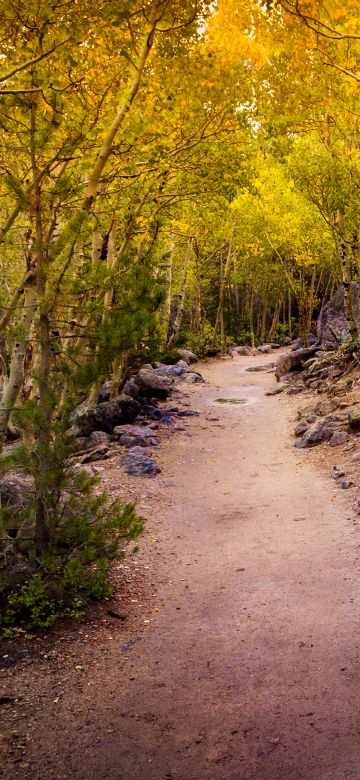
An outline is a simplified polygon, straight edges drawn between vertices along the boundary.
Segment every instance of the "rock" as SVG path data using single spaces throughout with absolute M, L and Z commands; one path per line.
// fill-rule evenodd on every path
M 194 362 L 198 362 L 199 359 L 198 359 L 197 355 L 190 350 L 184 349 L 178 349 L 177 352 L 181 359 L 182 359 L 189 365 Z
M 334 431 L 330 440 L 330 447 L 334 447 L 342 445 L 346 443 L 348 439 L 348 437 L 345 431 Z
M 318 350 L 318 346 L 310 346 L 312 347 L 300 349 L 281 355 L 276 362 L 276 370 L 275 375 L 278 380 L 288 373 L 299 370 L 303 370 L 305 362 L 314 355 L 315 355 Z
M 157 463 L 145 453 L 141 448 L 134 447 L 128 451 L 128 453 L 119 460 L 116 465 L 124 469 L 128 475 L 137 476 L 142 476 L 151 477 L 161 472 L 161 470 Z
M 348 421 L 350 429 L 356 431 L 360 430 L 360 403 L 357 403 L 352 407 L 348 413 Z
M 328 422 L 327 424 L 323 423 L 316 426 L 310 426 L 305 432 L 301 439 L 301 443 L 296 445 L 297 447 L 304 448 L 315 446 L 325 441 L 330 440 L 334 432 L 334 428 L 332 424 Z
M 194 410 L 188 409 L 190 410 L 180 410 L 176 413 L 178 417 L 190 417 L 199 416 L 199 412 Z M 169 410 L 170 412 L 173 410 Z
M 308 418 L 309 416 L 313 416 L 314 410 L 314 406 L 307 406 L 298 410 L 298 419 L 300 420 Z
M 281 393 L 287 388 L 286 384 L 282 383 L 280 383 L 269 391 L 264 394 L 267 396 L 273 396 Z
M 127 424 L 114 427 L 113 436 L 116 439 L 123 435 L 127 435 L 135 437 L 138 436 L 149 439 L 157 436 L 156 432 L 148 426 L 132 425 Z
M 321 342 L 335 342 L 340 343 L 349 338 L 349 330 L 345 314 L 344 297 L 344 287 L 341 286 L 327 304 L 321 310 L 318 318 L 317 327 L 317 331 L 318 337 Z M 351 285 L 352 305 L 354 313 L 354 317 L 357 328 L 357 332 L 360 333 L 360 313 L 358 287 L 355 281 Z
M 355 484 L 351 481 L 347 480 L 342 480 L 340 483 L 340 488 L 344 489 L 348 489 L 352 487 Z
M 133 378 L 131 378 L 124 384 L 123 389 L 123 393 L 131 397 L 136 399 L 139 396 L 140 392 L 139 388 L 135 383 Z
M 245 345 L 241 345 L 235 347 L 231 349 L 231 352 L 240 356 L 251 356 L 253 353 L 253 349 Z
M 304 421 L 301 421 L 294 429 L 294 434 L 297 436 L 302 436 L 309 428 L 310 427 L 308 423 Z
M 121 395 L 116 398 L 104 403 L 99 404 L 93 408 L 89 408 L 83 405 L 77 409 L 72 417 L 72 421 L 75 427 L 79 430 L 81 435 L 85 436 L 89 436 L 95 431 L 104 431 L 111 434 L 117 425 L 132 423 L 136 418 L 140 410 L 140 404 L 134 399 L 125 395 Z
M 23 475 L 15 471 L 9 471 L 2 475 L 0 481 L 0 493 L 1 505 L 2 507 L 13 506 L 17 508 L 17 510 L 28 505 L 33 496 L 34 488 L 34 483 L 32 477 Z
M 97 447 L 107 445 L 105 446 L 109 446 L 111 441 L 110 435 L 103 431 L 93 431 L 89 437 L 82 437 L 77 440 L 75 452 L 77 453 L 81 453 L 89 451 Z
M 111 381 L 106 381 L 100 388 L 98 396 L 97 403 L 101 403 L 110 400 L 111 389 L 112 383 Z
M 257 347 L 258 352 L 265 354 L 270 354 L 272 351 L 272 345 L 270 344 L 262 344 Z
M 351 459 L 352 462 L 359 462 L 360 460 L 360 452 L 355 454 L 354 454 Z
M 185 365 L 179 365 L 178 363 L 174 365 L 168 365 L 156 363 L 154 365 L 154 370 L 156 375 L 161 377 L 165 377 L 173 379 L 179 377 L 184 373 L 189 371 L 189 366 L 183 361 L 179 361 Z
M 181 381 L 188 383 L 203 383 L 204 381 L 203 377 L 198 373 L 194 372 L 187 372 L 189 373 L 184 373 L 181 377 Z
M 309 427 L 305 432 L 301 439 L 301 443 L 297 445 L 300 448 L 306 448 L 318 445 L 324 440 L 323 435 L 323 431 L 321 427 Z
M 261 372 L 266 371 L 270 368 L 273 367 L 273 364 L 266 364 L 264 365 L 249 367 L 245 370 L 248 372 Z
M 333 467 L 333 473 L 332 475 L 335 480 L 339 479 L 345 476 L 345 472 L 341 469 L 335 465 Z
M 314 409 L 315 414 L 319 416 L 324 416 L 330 414 L 338 408 L 338 400 L 334 398 L 335 399 L 327 399 L 319 401 L 315 406 Z
M 122 434 L 119 439 L 119 444 L 128 448 L 136 446 L 143 447 L 152 446 L 156 446 L 157 443 L 155 439 L 146 437 L 138 434 L 139 435 Z
M 152 397 L 162 399 L 166 399 L 170 395 L 172 382 L 170 379 L 163 377 L 159 377 L 151 367 L 143 367 L 133 379 L 134 383 L 139 389 L 140 395 L 144 397 Z
M 291 395 L 296 395 L 302 392 L 303 387 L 292 387 L 287 390 L 287 395 L 293 396 Z
M 92 450 L 81 457 L 80 462 L 84 464 L 91 463 L 95 461 L 104 459 L 109 456 L 109 448 L 106 444 L 104 445 L 100 445 Z

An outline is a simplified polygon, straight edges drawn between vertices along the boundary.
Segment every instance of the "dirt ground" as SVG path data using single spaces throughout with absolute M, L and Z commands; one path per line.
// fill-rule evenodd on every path
M 14 699 L 0 707 L 4 756 L 1 777 L 41 780 L 360 780 L 360 740 L 359 523 L 353 507 L 358 490 L 341 491 L 330 477 L 333 463 L 342 463 L 343 448 L 332 450 L 326 445 L 311 451 L 294 450 L 291 429 L 300 398 L 264 395 L 276 383 L 272 372 L 248 372 L 246 368 L 271 363 L 272 356 L 211 361 L 200 368 L 207 381 L 204 385 L 187 387 L 183 401 L 201 413 L 188 421 L 188 428 L 164 439 L 158 458 L 163 470 L 155 479 L 125 478 L 118 468 L 107 463 L 103 476 L 114 491 L 132 491 L 149 522 L 141 553 L 118 567 L 119 588 L 128 587 L 120 606 L 113 600 L 108 607 L 124 611 L 121 621 L 108 615 L 106 604 L 93 613 L 91 621 L 29 645 L 14 657 L 9 650 L 3 653 L 3 695 Z M 240 400 L 238 404 L 216 402 L 218 398 Z

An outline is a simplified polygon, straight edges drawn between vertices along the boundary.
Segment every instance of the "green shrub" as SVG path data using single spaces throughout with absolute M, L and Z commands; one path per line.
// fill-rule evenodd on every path
M 39 471 L 39 454 L 36 448 L 29 450 L 22 445 L 0 461 L 0 472 L 24 480 L 24 496 L 19 507 L 15 500 L 0 507 L 0 536 L 3 542 L 0 557 L 0 627 L 4 629 L 14 626 L 50 628 L 60 616 L 80 614 L 90 601 L 104 598 L 111 593 L 110 571 L 112 562 L 124 556 L 128 544 L 142 533 L 145 520 L 137 514 L 133 504 L 125 503 L 118 499 L 111 501 L 106 491 L 98 491 L 99 479 L 76 467 L 71 460 L 72 440 L 58 432 L 50 438 L 46 462 L 48 466 L 45 470 Z M 35 528 L 39 501 L 45 518 L 47 534 L 47 540 L 40 554 L 37 549 Z

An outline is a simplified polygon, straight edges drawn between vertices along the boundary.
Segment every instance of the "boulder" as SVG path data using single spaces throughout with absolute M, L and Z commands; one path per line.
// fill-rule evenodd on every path
M 155 439 L 150 439 L 144 436 L 138 435 L 122 434 L 119 439 L 119 444 L 128 448 L 137 446 L 142 448 L 150 446 L 155 446 L 157 443 Z
M 152 397 L 162 399 L 167 399 L 171 392 L 172 380 L 165 377 L 159 377 L 151 367 L 143 367 L 133 379 L 135 385 L 139 388 L 139 392 L 142 397 Z
M 86 464 L 105 459 L 109 456 L 109 449 L 108 445 L 104 444 L 96 447 L 85 453 L 80 460 L 81 463 Z
M 194 354 L 191 350 L 185 349 L 178 349 L 177 352 L 181 359 L 182 359 L 189 365 L 194 362 L 198 362 L 198 358 L 196 354 Z
M 303 370 L 305 362 L 317 352 L 319 348 L 316 346 L 312 346 L 312 347 L 300 349 L 281 355 L 276 362 L 276 368 L 275 375 L 278 380 L 288 373 L 295 371 Z
M 140 410 L 140 404 L 134 399 L 125 395 L 121 395 L 116 398 L 98 405 L 92 408 L 88 408 L 83 405 L 76 410 L 72 417 L 73 426 L 78 429 L 82 436 L 89 436 L 95 431 L 104 431 L 111 434 L 117 425 L 132 423 L 136 418 Z
M 133 447 L 118 461 L 116 465 L 124 469 L 127 474 L 133 476 L 144 476 L 151 477 L 161 472 L 161 470 L 157 463 L 145 453 L 141 447 Z
M 127 425 L 122 425 L 114 427 L 113 436 L 116 440 L 117 439 L 124 435 L 133 436 L 140 436 L 143 438 L 153 438 L 157 436 L 157 432 L 149 428 L 149 426 L 131 425 Z
M 356 431 L 360 430 L 360 403 L 357 403 L 352 407 L 348 413 L 348 421 L 350 429 Z
M 243 345 L 239 346 L 237 346 L 231 349 L 230 352 L 232 354 L 236 354 L 242 356 L 250 356 L 253 354 L 253 350 L 249 346 Z
M 334 433 L 334 424 L 329 421 L 324 421 L 316 426 L 312 426 L 308 427 L 304 434 L 295 441 L 295 446 L 298 448 L 307 448 L 315 446 L 325 441 L 329 441 L 332 437 Z
M 104 431 L 94 430 L 89 437 L 82 437 L 78 439 L 75 450 L 77 453 L 81 453 L 91 451 L 97 447 L 106 445 L 109 446 L 111 441 L 110 435 Z
M 270 344 L 262 344 L 257 347 L 257 351 L 264 354 L 270 354 L 272 351 L 272 345 Z
M 348 438 L 347 432 L 343 431 L 334 431 L 330 440 L 330 446 L 333 447 L 343 445 L 347 442 Z
M 0 481 L 0 498 L 2 507 L 13 506 L 19 509 L 27 506 L 33 497 L 34 493 L 34 482 L 32 477 L 23 475 L 21 473 L 14 471 L 9 471 L 2 475 Z
M 287 387 L 285 383 L 280 383 L 270 390 L 265 393 L 266 396 L 272 396 L 277 395 L 283 392 Z
M 110 400 L 111 388 L 112 384 L 111 380 L 110 380 L 106 382 L 101 386 L 98 394 L 97 403 L 102 403 L 107 401 Z
M 181 376 L 181 380 L 187 383 L 203 383 L 204 381 L 203 377 L 198 373 L 196 372 L 187 372 Z
M 344 288 L 342 285 L 335 293 L 328 303 L 321 309 L 318 319 L 317 326 L 317 331 L 318 337 L 321 342 L 335 342 L 340 343 L 349 338 L 350 334 L 345 314 L 344 295 Z M 358 287 L 356 283 L 352 281 L 351 289 L 353 312 L 358 334 L 360 333 L 360 312 Z
M 301 436 L 308 430 L 310 426 L 306 421 L 301 421 L 294 429 L 294 433 L 297 437 Z
M 320 416 L 324 416 L 330 414 L 338 408 L 338 401 L 335 399 L 326 399 L 318 402 L 315 406 L 314 411 L 316 415 Z
M 180 376 L 185 372 L 189 371 L 189 368 L 185 361 L 179 361 L 179 363 L 172 365 L 168 365 L 156 363 L 154 365 L 154 370 L 156 375 L 162 377 L 168 377 L 166 378 L 174 379 Z
M 136 399 L 139 396 L 140 392 L 139 388 L 135 383 L 133 378 L 131 378 L 124 384 L 123 388 L 123 392 L 124 394 Z

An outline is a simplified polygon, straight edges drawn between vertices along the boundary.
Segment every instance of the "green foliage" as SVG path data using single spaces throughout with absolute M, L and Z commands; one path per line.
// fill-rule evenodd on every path
M 99 479 L 76 467 L 71 460 L 72 438 L 62 432 L 59 425 L 54 425 L 47 444 L 38 444 L 32 449 L 27 449 L 24 445 L 16 447 L 10 455 L 1 460 L 0 469 L 5 480 L 7 475 L 24 482 L 24 497 L 19 507 L 18 499 L 0 507 L 0 534 L 3 540 L 3 550 L 0 560 L 0 626 L 4 628 L 19 624 L 26 627 L 48 628 L 61 616 L 75 614 L 91 600 L 102 599 L 111 592 L 110 567 L 112 561 L 120 559 L 125 553 L 126 547 L 142 533 L 145 521 L 136 512 L 133 504 L 125 503 L 118 499 L 111 500 L 106 491 L 99 490 Z M 37 548 L 36 535 L 40 502 L 48 536 L 41 552 Z M 38 424 L 38 409 L 30 404 L 28 410 L 27 427 L 33 410 Z M 39 470 L 39 461 L 48 465 Z M 24 426 L 24 408 L 20 418 Z

